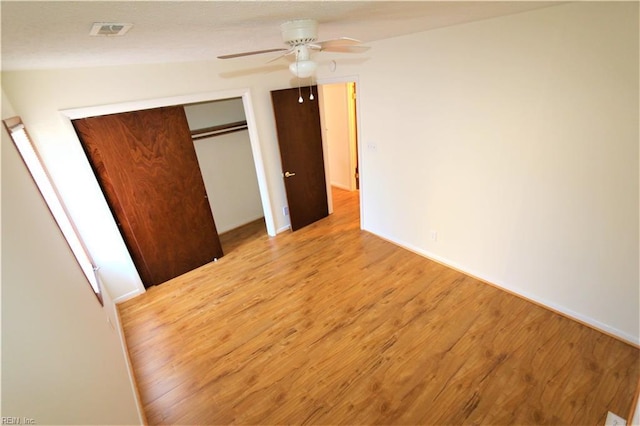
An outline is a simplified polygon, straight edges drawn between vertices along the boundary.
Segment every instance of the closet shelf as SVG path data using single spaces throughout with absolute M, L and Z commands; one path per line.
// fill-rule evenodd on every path
M 247 121 L 239 121 L 237 122 L 230 123 L 198 129 L 196 129 L 191 131 L 191 135 L 193 140 L 197 140 L 212 137 L 218 136 L 239 131 L 247 129 Z

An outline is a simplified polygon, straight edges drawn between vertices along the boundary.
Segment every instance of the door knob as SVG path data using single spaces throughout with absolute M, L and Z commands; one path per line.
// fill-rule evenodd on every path
M 287 172 L 284 173 L 284 177 L 289 178 L 287 177 L 295 176 L 296 173 L 291 173 L 287 171 Z

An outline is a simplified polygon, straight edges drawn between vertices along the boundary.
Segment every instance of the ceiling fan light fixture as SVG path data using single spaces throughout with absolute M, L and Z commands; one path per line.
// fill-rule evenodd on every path
M 312 76 L 317 68 L 317 64 L 311 60 L 303 60 L 301 61 L 297 61 L 290 64 L 289 69 L 291 73 L 299 78 L 307 78 Z

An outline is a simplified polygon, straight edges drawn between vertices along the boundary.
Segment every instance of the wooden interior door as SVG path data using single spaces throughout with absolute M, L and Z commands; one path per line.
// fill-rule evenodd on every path
M 327 192 L 324 163 L 319 109 L 317 97 L 312 102 L 306 94 L 303 104 L 298 102 L 298 88 L 273 91 L 271 93 L 275 118 L 286 192 L 289 208 L 291 227 L 294 231 L 327 216 L 328 212 Z M 307 87 L 302 89 L 307 95 L 310 89 Z M 313 85 L 313 91 L 317 94 L 317 87 Z
M 159 284 L 221 257 L 223 253 L 209 204 L 183 107 L 176 106 L 74 120 L 73 124 L 102 189 L 145 287 Z

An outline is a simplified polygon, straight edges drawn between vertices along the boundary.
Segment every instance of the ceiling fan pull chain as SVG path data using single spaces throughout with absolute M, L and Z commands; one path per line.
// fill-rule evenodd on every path
M 299 96 L 298 101 L 299 103 L 303 103 L 303 99 L 301 94 L 300 79 L 299 75 L 296 74 L 298 84 L 298 88 Z M 297 71 L 298 59 L 298 54 L 296 51 L 296 69 Z
M 298 101 L 299 103 L 303 103 L 303 99 L 301 93 L 300 83 L 300 79 L 298 77 L 298 86 L 299 96 Z
M 312 101 L 314 100 L 313 89 L 313 77 L 311 77 L 310 92 L 309 100 L 310 99 Z

